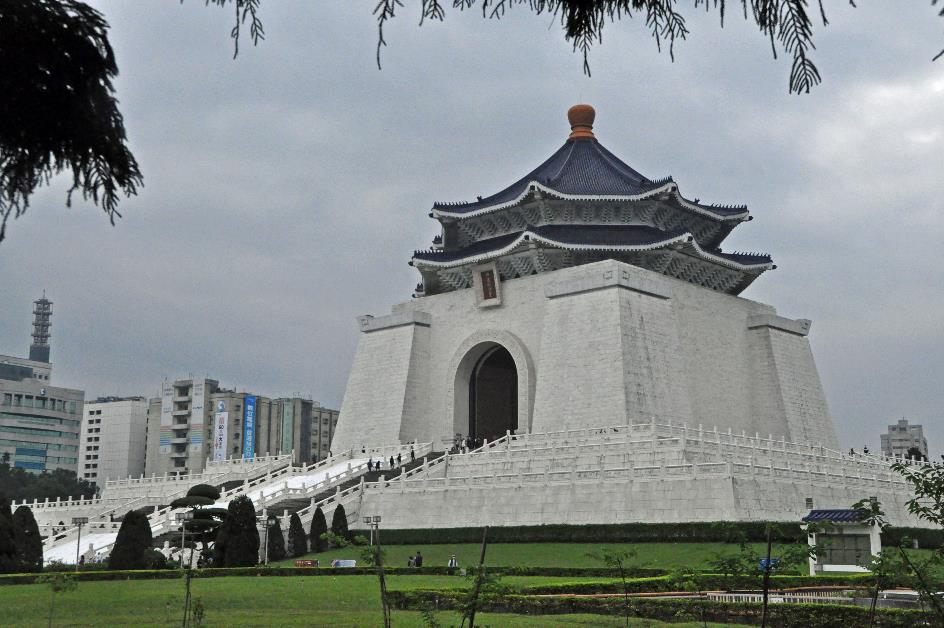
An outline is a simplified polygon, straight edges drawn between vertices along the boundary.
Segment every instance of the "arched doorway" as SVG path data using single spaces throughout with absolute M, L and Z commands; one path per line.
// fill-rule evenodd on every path
M 468 435 L 475 439 L 484 439 L 491 441 L 502 436 L 509 430 L 514 433 L 518 426 L 518 374 L 514 359 L 507 349 L 500 345 L 494 345 L 479 358 L 471 372 L 469 382 L 469 420 Z

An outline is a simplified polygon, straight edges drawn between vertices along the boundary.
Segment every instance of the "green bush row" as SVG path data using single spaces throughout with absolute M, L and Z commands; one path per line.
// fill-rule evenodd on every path
M 591 525 L 550 525 L 489 527 L 489 543 L 570 542 L 590 543 L 643 542 L 721 542 L 730 543 L 742 541 L 762 542 L 766 540 L 766 522 L 689 522 L 685 523 L 634 523 Z M 397 545 L 479 543 L 481 539 L 481 527 L 410 529 L 383 530 L 383 544 Z M 936 530 L 913 528 L 891 528 L 883 533 L 883 544 L 896 545 L 902 538 L 917 539 L 921 548 L 936 548 L 944 545 L 944 530 Z M 806 542 L 806 535 L 797 521 L 776 524 L 775 542 Z
M 640 542 L 738 542 L 743 539 L 759 542 L 766 540 L 766 522 L 691 522 L 687 523 L 634 523 L 587 525 L 550 525 L 489 527 L 488 543 L 570 542 L 591 543 Z M 481 541 L 482 529 L 477 527 L 462 528 L 400 529 L 383 530 L 383 544 L 442 544 L 477 543 Z M 806 542 L 806 536 L 797 522 L 777 524 L 778 532 L 776 542 Z
M 236 576 L 270 576 L 275 577 L 361 575 L 375 574 L 375 569 L 371 567 L 345 568 L 329 568 L 268 567 L 256 566 L 252 567 L 213 568 L 194 570 L 194 577 L 206 578 Z M 618 570 L 606 568 L 590 568 L 492 567 L 488 572 L 495 575 L 525 576 L 594 577 L 611 579 L 605 582 L 615 582 L 619 575 Z M 78 581 L 172 579 L 182 577 L 183 572 L 177 569 L 139 570 L 106 570 L 96 569 L 79 571 L 75 576 Z M 784 588 L 806 586 L 848 585 L 855 586 L 868 581 L 869 574 L 818 576 L 773 576 L 776 587 Z M 678 585 L 665 570 L 640 568 L 626 570 L 635 591 L 664 591 Z M 439 566 L 417 568 L 399 567 L 384 568 L 387 575 L 459 575 L 459 569 Z M 725 576 L 713 574 L 685 575 L 688 580 L 695 578 L 701 589 L 725 589 L 728 581 Z M 42 574 L 25 573 L 0 575 L 0 585 L 31 584 Z M 576 583 L 567 583 L 577 588 L 583 586 L 592 587 L 593 583 Z M 526 590 L 530 593 L 538 593 L 541 589 L 537 587 Z M 749 578 L 748 585 L 756 588 L 754 580 Z M 621 591 L 622 584 L 618 584 L 614 590 Z M 593 591 L 587 588 L 587 592 L 607 592 Z M 576 589 L 568 592 L 581 592 Z
M 637 593 L 702 590 L 701 591 L 760 589 L 762 585 L 762 577 L 734 578 L 718 574 L 685 574 L 681 579 L 671 575 L 641 578 L 629 578 L 626 582 L 626 590 L 631 593 Z M 523 586 L 516 589 L 518 593 L 529 595 L 586 594 L 621 593 L 625 590 L 622 580 L 610 578 L 606 580 L 565 582 Z M 772 576 L 770 586 L 772 590 L 806 587 L 833 586 L 867 587 L 874 578 L 869 574 L 851 574 L 836 576 Z
M 763 610 L 759 603 L 730 603 L 704 600 L 633 598 L 628 603 L 620 598 L 541 597 L 516 595 L 484 597 L 479 603 L 479 611 L 486 612 L 544 615 L 585 613 L 589 614 L 620 615 L 674 622 L 681 620 L 758 625 Z M 786 628 L 834 628 L 838 626 L 863 626 L 868 624 L 868 607 L 821 604 L 778 604 L 769 606 L 770 625 Z M 444 610 L 454 609 L 463 594 L 458 592 L 406 591 L 388 591 L 388 600 L 396 610 L 419 610 L 433 608 Z M 928 620 L 928 616 L 920 611 L 893 609 L 878 609 L 875 627 L 880 628 L 912 628 Z

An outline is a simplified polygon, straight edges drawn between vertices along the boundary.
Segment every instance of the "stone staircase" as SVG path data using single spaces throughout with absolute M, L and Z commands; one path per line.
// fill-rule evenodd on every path
M 391 480 L 398 478 L 402 473 L 407 473 L 424 465 L 424 458 L 417 458 L 416 460 L 402 464 L 392 470 L 388 468 L 364 473 L 359 476 L 348 480 L 330 489 L 317 494 L 310 498 L 299 498 L 289 497 L 266 506 L 265 510 L 276 514 L 284 518 L 309 506 L 327 500 L 337 493 L 357 486 L 362 482 L 377 482 L 382 479 Z M 442 457 L 445 452 L 431 452 L 425 456 L 427 464 Z M 258 514 L 262 515 L 263 509 L 258 509 Z

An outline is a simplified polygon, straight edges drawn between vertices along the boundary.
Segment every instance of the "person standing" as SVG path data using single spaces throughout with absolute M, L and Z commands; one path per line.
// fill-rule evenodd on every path
M 414 560 L 414 566 L 417 567 L 422 567 L 423 565 L 423 558 L 420 551 L 418 550 L 415 555 Z
M 394 459 L 392 455 L 391 454 L 389 461 L 390 465 L 390 469 L 393 469 L 395 465 L 394 464 Z
M 451 557 L 448 562 L 447 567 L 454 568 L 458 567 L 458 564 L 457 559 L 455 554 L 452 554 Z
M 396 461 L 398 466 L 402 464 L 402 462 L 401 453 L 398 452 L 396 459 Z
M 411 462 L 415 461 L 415 452 L 413 447 L 411 446 L 410 452 Z

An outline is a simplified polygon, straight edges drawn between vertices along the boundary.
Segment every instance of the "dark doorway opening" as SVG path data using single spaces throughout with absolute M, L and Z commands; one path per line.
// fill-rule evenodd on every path
M 484 354 L 476 364 L 472 371 L 469 388 L 470 395 L 469 418 L 469 436 L 476 440 L 485 439 L 491 441 L 505 435 L 507 430 L 515 431 L 518 426 L 518 407 L 517 370 L 511 354 L 503 347 L 497 346 Z

